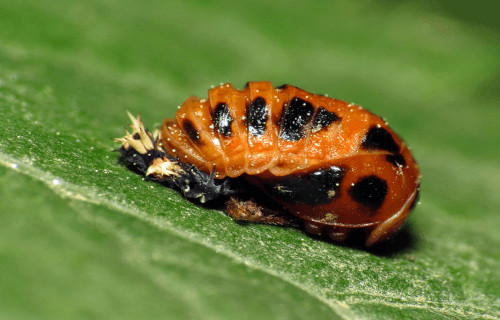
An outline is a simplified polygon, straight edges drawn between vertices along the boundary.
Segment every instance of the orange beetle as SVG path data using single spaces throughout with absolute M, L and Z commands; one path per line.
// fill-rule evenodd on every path
M 122 142 L 121 152 L 126 163 L 150 177 L 182 191 L 184 196 L 204 202 L 222 197 L 230 197 L 225 209 L 235 219 L 278 224 L 288 224 L 290 214 L 304 222 L 305 230 L 313 234 L 326 234 L 334 240 L 344 241 L 351 230 L 362 228 L 368 231 L 365 245 L 369 246 L 387 239 L 401 227 L 417 201 L 420 183 L 419 168 L 406 144 L 390 129 L 384 120 L 359 106 L 321 95 L 313 94 L 289 85 L 274 88 L 270 82 L 249 82 L 244 90 L 237 90 L 229 83 L 209 90 L 208 100 L 192 96 L 186 100 L 177 112 L 175 119 L 165 119 L 160 131 L 154 135 L 145 130 L 140 119 L 132 119 L 134 132 L 118 140 Z M 256 187 L 260 190 L 257 200 L 243 200 L 245 194 Z M 278 211 L 265 209 L 269 199 L 278 205 Z

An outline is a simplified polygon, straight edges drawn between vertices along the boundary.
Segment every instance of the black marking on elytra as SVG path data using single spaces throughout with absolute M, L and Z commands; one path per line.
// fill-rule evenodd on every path
M 420 196 L 420 182 L 417 187 L 417 191 L 416 195 L 409 208 L 409 210 L 413 210 L 415 206 L 416 206 L 419 200 Z
M 140 136 L 139 133 L 135 132 L 137 133 L 134 133 L 132 137 L 133 137 L 134 140 L 140 140 Z
M 402 154 L 398 153 L 396 154 L 390 154 L 386 155 L 386 160 L 392 164 L 393 166 L 398 167 L 400 166 L 405 167 L 407 163 L 406 162 Z
M 298 87 L 287 84 L 284 84 L 282 85 L 274 88 L 277 89 L 285 90 L 289 88 L 291 88 L 289 87 L 295 88 L 299 90 L 306 91 Z
M 400 149 L 398 145 L 394 140 L 391 134 L 385 129 L 381 127 L 374 126 L 369 129 L 362 142 L 361 147 L 366 150 L 384 150 L 388 151 L 392 153 L 399 153 Z
M 331 123 L 338 122 L 342 119 L 336 115 L 338 114 L 331 112 L 322 107 L 320 107 L 313 121 L 312 127 L 312 131 L 313 133 L 319 131 L 324 128 L 328 127 Z
M 257 97 L 247 108 L 247 119 L 248 131 L 254 136 L 259 136 L 264 134 L 266 130 L 266 125 L 268 118 L 268 108 L 265 100 L 261 97 Z
M 297 141 L 305 136 L 304 129 L 312 117 L 314 112 L 314 108 L 312 104 L 308 102 L 297 97 L 293 97 L 288 106 L 289 107 L 284 106 L 280 121 L 280 133 L 279 137 L 285 140 L 290 141 Z
M 379 209 L 382 205 L 388 192 L 388 187 L 386 181 L 380 178 L 375 175 L 371 175 L 359 179 L 352 187 L 350 187 L 348 192 L 352 199 L 357 202 L 363 205 L 368 207 L 373 210 Z
M 301 203 L 313 205 L 325 204 L 331 202 L 334 198 L 338 198 L 341 182 L 347 169 L 335 166 L 331 166 L 330 168 L 322 169 L 302 175 L 291 175 L 265 183 L 264 188 L 270 196 L 276 199 L 292 203 Z
M 193 123 L 189 119 L 185 119 L 183 122 L 183 126 L 185 131 L 189 137 L 194 143 L 199 144 L 200 144 L 200 133 L 195 127 Z
M 217 131 L 225 137 L 231 136 L 232 132 L 231 126 L 233 121 L 233 119 L 230 114 L 227 104 L 223 103 L 218 103 L 212 115 L 212 121 Z

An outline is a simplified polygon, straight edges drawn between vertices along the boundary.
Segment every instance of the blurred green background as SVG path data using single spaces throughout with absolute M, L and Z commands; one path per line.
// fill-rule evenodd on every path
M 499 22 L 490 2 L 458 3 L 446 0 L 425 2 L 384 0 L 378 1 L 136 1 L 128 0 L 56 1 L 0 0 L 0 224 L 0 319 L 10 319 L 420 319 L 500 319 L 500 233 L 499 96 Z M 270 80 L 276 85 L 287 83 L 362 105 L 385 118 L 412 148 L 423 173 L 422 199 L 403 231 L 392 242 L 375 250 L 340 246 L 306 236 L 301 231 L 270 226 L 237 224 L 218 210 L 202 208 L 188 202 L 173 191 L 145 181 L 119 164 L 112 138 L 121 136 L 128 121 L 124 111 L 140 112 L 148 128 L 158 127 L 190 95 L 206 96 L 208 87 L 229 81 L 241 89 L 248 80 Z

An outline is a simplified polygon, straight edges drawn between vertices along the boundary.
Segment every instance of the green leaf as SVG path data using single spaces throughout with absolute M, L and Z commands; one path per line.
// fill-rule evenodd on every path
M 498 77 L 499 46 L 497 34 L 418 7 L 367 1 L 306 2 L 264 1 L 249 2 L 199 1 L 35 1 L 0 1 L 0 164 L 0 317 L 16 319 L 137 319 L 160 318 L 185 319 L 389 319 L 470 318 L 495 319 L 500 317 L 500 222 L 498 215 L 500 200 Z M 119 164 L 112 137 L 120 137 L 127 122 L 125 111 L 140 112 L 149 129 L 158 127 L 164 117 L 175 115 L 176 107 L 192 94 L 204 97 L 210 85 L 228 81 L 241 88 L 247 80 L 271 80 L 275 84 L 290 83 L 311 91 L 355 102 L 387 117 L 392 127 L 412 146 L 423 173 L 422 201 L 394 242 L 373 251 L 338 245 L 310 237 L 299 230 L 260 225 L 237 224 L 219 210 L 203 208 L 184 200 L 177 192 L 146 181 Z

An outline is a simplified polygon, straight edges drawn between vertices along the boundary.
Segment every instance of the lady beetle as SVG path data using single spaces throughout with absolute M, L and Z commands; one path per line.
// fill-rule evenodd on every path
M 202 203 L 216 199 L 227 199 L 226 210 L 233 219 L 287 225 L 301 220 L 307 232 L 315 235 L 326 234 L 335 241 L 342 242 L 353 229 L 368 230 L 365 245 L 369 246 L 387 239 L 400 228 L 417 202 L 420 184 L 419 168 L 406 144 L 390 129 L 384 120 L 359 106 L 321 95 L 309 93 L 289 84 L 274 88 L 270 82 L 249 82 L 243 90 L 238 90 L 228 83 L 209 90 L 207 100 L 193 96 L 186 100 L 178 110 L 174 119 L 165 119 L 160 130 L 153 134 L 145 129 L 140 119 L 131 116 L 133 132 L 120 139 L 122 159 L 131 167 L 154 180 L 180 190 L 187 199 L 195 199 Z

